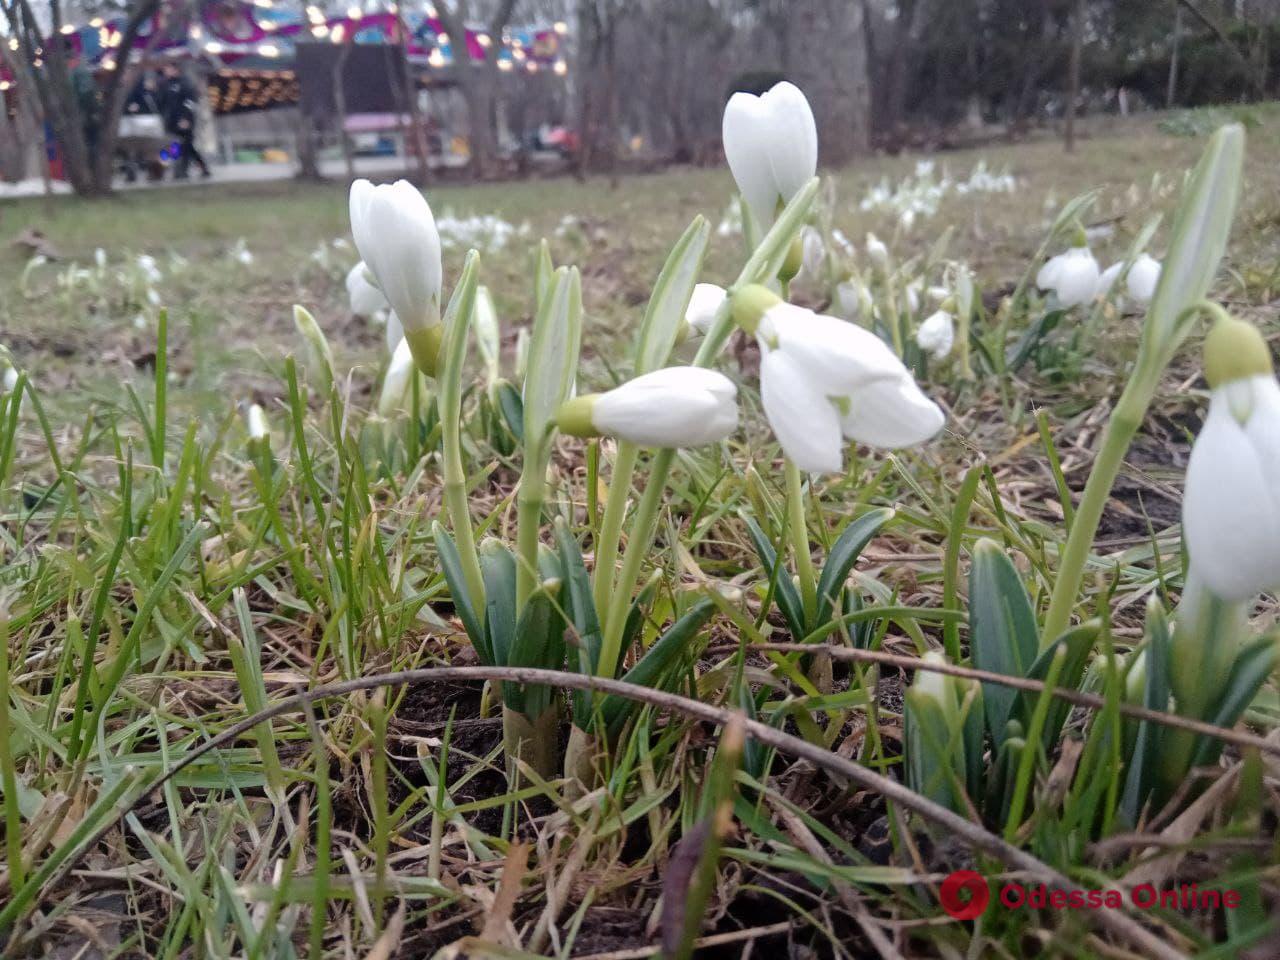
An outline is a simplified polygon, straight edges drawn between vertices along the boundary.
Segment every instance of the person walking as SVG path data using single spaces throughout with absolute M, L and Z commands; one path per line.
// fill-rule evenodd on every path
M 201 169 L 202 177 L 211 177 L 210 168 L 195 145 L 196 124 L 197 120 L 195 88 L 186 78 L 177 64 L 169 63 L 164 66 L 164 84 L 161 91 L 161 103 L 167 131 L 178 138 L 180 150 L 174 175 L 176 179 L 186 179 L 189 175 L 190 164 L 193 159 Z
M 154 170 L 159 162 L 154 162 L 156 149 L 154 145 L 164 132 L 164 125 L 161 116 L 159 83 L 155 74 L 149 69 L 142 74 L 126 102 L 119 126 L 118 137 L 120 143 L 126 181 L 132 183 L 136 181 L 140 169 L 147 170 L 150 180 L 159 179 Z

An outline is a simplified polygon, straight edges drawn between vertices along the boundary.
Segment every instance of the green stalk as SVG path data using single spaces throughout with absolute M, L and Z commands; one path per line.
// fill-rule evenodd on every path
M 610 478 L 609 492 L 599 534 L 595 546 L 594 581 L 593 586 L 595 606 L 598 614 L 606 611 L 611 593 L 616 588 L 615 580 L 617 559 L 622 529 L 626 513 L 626 504 L 631 491 L 633 476 L 638 456 L 638 448 L 632 443 L 621 441 L 617 446 L 614 465 Z
M 806 623 L 813 624 L 816 619 L 818 602 L 817 591 L 817 577 L 808 536 L 804 495 L 800 470 L 789 458 L 785 463 L 785 478 L 787 494 L 788 525 L 792 551 L 794 555 L 801 592 Z
M 1145 415 L 1152 393 L 1143 382 L 1144 378 L 1134 378 L 1129 381 L 1107 425 L 1100 450 L 1095 460 L 1062 554 L 1040 641 L 1042 650 L 1064 633 L 1068 627 L 1095 534 L 1112 487 L 1126 453 Z
M 649 477 L 632 525 L 632 533 L 624 553 L 622 569 L 609 601 L 597 675 L 614 678 L 620 660 L 622 639 L 633 587 L 638 580 L 643 559 L 648 553 L 654 536 L 659 508 L 666 489 L 666 481 L 675 453 L 671 448 L 656 451 L 650 465 Z
M 517 501 L 517 528 L 516 611 L 522 610 L 537 585 L 539 535 L 545 491 L 546 464 L 541 448 L 529 450 L 522 473 Z
M 0 608 L 0 776 L 4 791 L 5 835 L 5 845 L 10 890 L 20 889 L 24 883 L 25 873 L 22 850 L 22 822 L 16 778 L 16 769 L 11 748 L 12 731 L 9 718 L 10 700 L 10 668 L 8 654 L 8 611 Z

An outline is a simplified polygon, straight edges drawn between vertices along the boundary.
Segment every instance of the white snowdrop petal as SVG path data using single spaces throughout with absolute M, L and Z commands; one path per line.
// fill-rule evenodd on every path
M 784 353 L 766 349 L 762 350 L 760 380 L 761 399 L 767 419 L 786 456 L 802 470 L 809 472 L 839 472 L 843 465 L 840 423 L 834 406 L 813 384 L 802 367 Z
M 946 421 L 941 409 L 921 392 L 908 374 L 895 381 L 872 383 L 849 396 L 849 411 L 842 418 L 841 425 L 844 435 L 858 442 L 885 449 L 898 449 L 917 445 L 935 436 Z

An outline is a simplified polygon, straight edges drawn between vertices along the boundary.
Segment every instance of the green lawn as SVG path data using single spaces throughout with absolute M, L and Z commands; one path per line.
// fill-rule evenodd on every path
M 952 822 L 885 797 L 874 775 L 904 781 L 904 694 L 926 649 L 973 655 L 980 600 L 1017 598 L 1036 619 L 1048 605 L 1073 508 L 1096 462 L 1100 434 L 1131 373 L 1141 315 L 1133 309 L 1068 314 L 1021 366 L 914 362 L 923 388 L 948 414 L 938 439 L 898 454 L 849 447 L 845 473 L 810 480 L 797 515 L 761 414 L 751 345 L 737 343 L 719 366 L 738 381 L 746 428 L 721 445 L 675 455 L 668 488 L 657 482 L 664 455 L 641 454 L 634 484 L 616 487 L 634 525 L 655 482 L 654 546 L 629 525 L 640 559 L 637 583 L 620 583 L 628 665 L 643 659 L 671 622 L 702 615 L 654 686 L 708 705 L 745 709 L 836 759 L 827 764 L 735 744 L 733 729 L 662 710 L 637 710 L 597 742 L 606 776 L 584 795 L 558 776 L 504 765 L 503 687 L 461 678 L 362 688 L 359 677 L 421 668 L 475 665 L 479 655 L 440 531 L 449 474 L 437 389 L 422 380 L 396 416 L 372 416 L 386 362 L 382 330 L 349 314 L 343 278 L 356 259 L 339 185 L 217 185 L 0 205 L 0 241 L 38 229 L 58 256 L 35 266 L 15 245 L 0 246 L 0 341 L 35 389 L 0 407 L 0 789 L 6 841 L 0 875 L 0 941 L 13 956 L 283 957 L 640 957 L 683 929 L 672 904 L 706 911 L 704 957 L 753 956 L 1149 956 L 1132 929 L 1101 911 L 994 910 L 976 925 L 941 913 L 937 885 L 956 868 L 1028 883 L 1055 871 L 1086 887 L 1117 887 L 1141 868 L 1157 886 L 1193 882 L 1243 891 L 1241 913 L 1164 909 L 1141 914 L 1169 955 L 1244 955 L 1276 903 L 1276 685 L 1263 683 L 1222 757 L 1163 810 L 1120 811 L 1127 765 L 1151 740 L 1115 711 L 1125 694 L 1108 652 L 1132 659 L 1182 591 L 1181 486 L 1190 442 L 1204 415 L 1198 334 L 1175 357 L 1111 489 L 1074 611 L 1082 622 L 1095 702 L 1072 712 L 1048 750 L 979 756 L 984 787 Z M 1091 125 L 1074 155 L 1049 139 L 920 157 L 875 158 L 824 175 L 823 209 L 864 255 L 868 230 L 887 240 L 897 263 L 939 281 L 944 260 L 968 263 L 983 294 L 972 340 L 997 358 L 1045 317 L 1038 296 L 1007 306 L 1062 205 L 1085 191 L 1100 191 L 1087 220 L 1102 264 L 1121 258 L 1152 216 L 1165 215 L 1150 248 L 1163 255 L 1172 209 L 1206 139 L 1163 133 L 1157 117 Z M 731 284 L 747 256 L 740 233 L 718 234 L 734 188 L 726 169 L 678 169 L 647 176 L 428 187 L 436 217 L 495 215 L 521 229 L 501 249 L 481 248 L 480 280 L 492 290 L 503 331 L 503 375 L 512 379 L 517 328 L 532 323 L 537 240 L 547 237 L 554 263 L 581 268 L 584 391 L 629 377 L 633 340 L 666 256 L 696 214 L 712 225 L 702 279 Z M 1214 297 L 1274 339 L 1280 270 L 1280 112 L 1253 110 L 1242 200 Z M 627 446 L 559 439 L 549 461 L 545 509 L 533 513 L 554 600 L 579 611 L 569 538 L 594 576 L 612 482 Z M 523 514 L 520 448 L 488 393 L 465 377 L 459 452 L 475 537 L 516 544 Z M 822 562 L 857 523 L 877 525 L 834 586 L 845 623 L 829 633 L 835 668 L 766 646 L 805 639 L 787 608 L 795 537 Z M 962 181 L 979 165 L 1017 178 L 1015 192 L 952 195 L 906 231 L 894 215 L 858 209 L 869 188 L 913 174 L 925 159 Z M 334 350 L 333 392 L 294 329 L 293 305 L 311 309 Z M 304 689 L 354 680 L 342 695 L 235 730 L 244 717 Z M 1003 740 L 1037 743 L 1050 699 L 1028 694 L 1020 725 Z M 239 413 L 256 401 L 271 421 L 271 456 L 247 443 Z M 830 292 L 802 273 L 791 299 L 825 307 Z M 460 282 L 465 247 L 445 247 L 445 296 Z M 1274 627 L 1276 606 L 1266 599 L 1250 610 L 1255 633 Z M 1138 862 L 1165 847 L 1186 854 L 1166 870 Z M 571 619 L 570 662 L 590 632 L 590 621 Z M 782 563 L 759 556 L 750 519 Z M 1038 641 L 1009 627 L 1009 646 Z M 848 663 L 861 649 L 890 659 Z M 196 753 L 219 733 L 226 749 Z

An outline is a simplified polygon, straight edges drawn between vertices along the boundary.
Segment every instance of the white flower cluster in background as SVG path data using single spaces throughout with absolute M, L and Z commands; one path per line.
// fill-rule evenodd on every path
M 526 222 L 518 226 L 492 214 L 458 217 L 446 209 L 435 221 L 442 245 L 448 247 L 496 251 L 505 247 L 511 240 L 526 237 L 530 234 L 531 226 Z
M 1018 188 L 1017 179 L 1007 171 L 996 174 L 988 169 L 985 160 L 980 160 L 966 180 L 954 180 L 944 168 L 940 177 L 934 161 L 919 161 L 913 173 L 894 185 L 886 178 L 867 192 L 860 203 L 861 212 L 880 212 L 896 216 L 904 229 L 911 229 L 919 219 L 929 219 L 937 214 L 943 200 L 950 195 L 964 196 L 975 194 L 1014 193 Z

